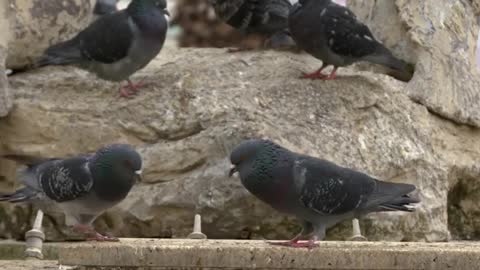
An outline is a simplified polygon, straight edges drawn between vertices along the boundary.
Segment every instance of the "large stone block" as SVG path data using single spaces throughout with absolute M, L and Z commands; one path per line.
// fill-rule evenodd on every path
M 360 20 L 369 25 L 373 33 L 398 55 L 409 61 L 416 63 L 416 72 L 407 89 L 408 93 L 411 98 L 424 105 L 432 112 L 458 123 L 480 127 L 480 75 L 477 68 L 476 53 L 479 29 L 479 1 L 469 1 L 427 0 L 423 1 L 409 0 L 384 0 L 380 1 L 370 0 L 350 0 L 346 3 L 358 16 Z
M 7 54 L 7 50 L 8 42 L 10 37 L 9 20 L 9 15 L 7 2 L 3 1 L 0 4 L 0 33 L 2 33 L 0 36 L 0 117 L 6 116 L 10 110 L 13 102 L 9 92 L 8 82 L 5 71 L 5 65 Z
M 91 21 L 93 17 L 93 7 L 96 0 L 2 0 L 9 3 L 11 38 L 9 44 L 9 48 L 7 60 L 7 67 L 13 69 L 22 69 L 31 64 L 45 49 L 54 44 L 67 39 L 73 36 L 88 25 Z
M 118 84 L 108 83 L 77 69 L 68 67 L 50 67 L 16 76 L 10 81 L 15 92 L 16 107 L 8 117 L 0 120 L 3 152 L 13 154 L 30 154 L 45 157 L 63 156 L 92 151 L 104 144 L 118 142 L 135 144 L 145 159 L 144 182 L 136 186 L 126 200 L 97 220 L 96 227 L 124 237 L 184 237 L 191 232 L 194 213 L 201 213 L 204 221 L 203 231 L 211 238 L 290 238 L 298 229 L 293 219 L 278 213 L 251 196 L 241 185 L 239 179 L 226 177 L 229 166 L 227 155 L 235 145 L 246 137 L 267 137 L 293 150 L 331 160 L 345 166 L 360 170 L 385 180 L 417 184 L 423 202 L 414 214 L 373 214 L 362 220 L 366 234 L 371 240 L 410 240 L 441 241 L 449 239 L 448 209 L 449 194 L 454 184 L 468 172 L 470 181 L 477 184 L 480 174 L 475 168 L 480 150 L 478 142 L 480 130 L 459 126 L 430 112 L 427 107 L 408 97 L 409 84 L 397 81 L 387 76 L 344 68 L 339 70 L 339 80 L 326 82 L 297 79 L 300 73 L 318 68 L 318 61 L 309 56 L 268 51 L 228 55 L 220 49 L 166 49 L 147 67 L 132 79 L 145 77 L 149 86 L 133 99 L 120 99 L 117 95 Z M 7 207 L 2 204 L 0 213 L 10 219 L 0 218 L 0 237 L 20 237 L 29 226 L 23 226 L 33 212 L 26 206 Z M 45 222 L 48 239 L 64 239 L 66 231 L 62 217 L 47 218 Z M 349 226 L 339 226 L 328 233 L 330 239 L 343 239 L 351 233 Z M 469 198 L 479 198 L 473 188 Z

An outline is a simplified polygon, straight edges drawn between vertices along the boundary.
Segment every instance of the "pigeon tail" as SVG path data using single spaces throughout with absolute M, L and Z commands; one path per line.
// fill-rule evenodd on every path
M 364 58 L 365 60 L 373 63 L 382 65 L 394 70 L 398 71 L 402 73 L 407 77 L 412 77 L 414 72 L 414 66 L 404 61 L 397 58 L 386 48 L 382 45 L 380 45 L 376 53 L 369 55 Z
M 26 187 L 23 188 L 18 190 L 13 193 L 9 194 L 0 194 L 0 202 L 5 201 L 12 203 L 15 203 L 24 202 L 28 201 L 36 196 L 36 191 L 30 188 Z
M 410 197 L 409 193 L 413 192 L 416 188 L 414 185 L 399 183 L 383 182 L 385 181 L 376 180 L 376 188 L 374 192 L 369 199 L 367 203 L 366 208 L 370 208 L 371 207 L 375 208 L 375 211 L 400 211 L 413 212 L 415 207 L 411 204 L 419 203 L 420 200 Z
M 285 49 L 292 48 L 296 47 L 296 44 L 287 30 L 283 30 L 278 32 L 277 32 L 270 37 L 267 41 L 266 46 L 275 49 Z
M 76 38 L 68 41 L 54 45 L 47 49 L 44 54 L 34 65 L 35 68 L 51 65 L 66 65 L 75 64 L 81 62 L 83 59 L 81 52 L 76 45 L 77 43 Z

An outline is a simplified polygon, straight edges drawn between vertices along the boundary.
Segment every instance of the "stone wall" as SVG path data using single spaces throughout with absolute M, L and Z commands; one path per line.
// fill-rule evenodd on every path
M 0 36 L 0 117 L 6 116 L 10 110 L 12 106 L 12 100 L 9 91 L 8 81 L 5 72 L 5 65 L 7 54 L 7 50 L 8 42 L 10 37 L 9 20 L 9 14 L 8 9 L 7 2 L 3 1 L 0 4 L 0 33 L 2 33 Z
M 369 25 L 376 37 L 384 41 L 388 48 L 392 48 L 396 54 L 407 60 L 416 63 L 416 73 L 407 90 L 410 97 L 440 116 L 461 124 L 465 124 L 480 127 L 480 78 L 476 63 L 476 50 L 479 30 L 479 22 L 477 18 L 479 11 L 478 1 L 464 0 L 460 1 L 440 0 L 427 0 L 423 1 L 409 0 L 386 0 L 382 1 L 368 0 L 357 1 L 350 0 L 346 3 L 358 15 L 359 19 Z
M 49 46 L 72 37 L 80 30 L 86 27 L 91 21 L 93 17 L 92 11 L 94 6 L 95 0 L 8 0 L 1 0 L 9 4 L 10 20 L 10 25 L 12 38 L 9 43 L 9 48 L 7 60 L 7 67 L 13 69 L 23 69 L 31 64 Z
M 167 49 L 135 78 L 145 77 L 150 86 L 133 99 L 118 99 L 117 84 L 104 82 L 74 68 L 46 68 L 13 77 L 11 83 L 15 91 L 15 108 L 8 117 L 0 121 L 3 153 L 28 154 L 46 157 L 63 156 L 92 151 L 106 143 L 122 142 L 136 145 L 145 159 L 145 178 L 121 205 L 104 215 L 96 222 L 96 226 L 120 236 L 139 237 L 184 237 L 190 232 L 194 213 L 202 213 L 205 233 L 211 238 L 284 238 L 292 236 L 297 229 L 294 220 L 276 212 L 248 194 L 237 179 L 225 177 L 229 167 L 228 152 L 245 137 L 267 137 L 294 150 L 334 161 L 342 165 L 361 170 L 382 179 L 416 184 L 423 202 L 415 214 L 374 214 L 362 220 L 366 234 L 371 240 L 413 240 L 442 241 L 450 238 L 448 200 L 452 186 L 461 176 L 459 171 L 470 171 L 471 185 L 478 185 L 478 174 L 475 168 L 480 151 L 477 139 L 480 135 L 479 129 L 458 125 L 429 112 L 428 108 L 407 96 L 409 85 L 386 76 L 344 68 L 340 70 L 339 80 L 326 82 L 296 79 L 301 72 L 314 70 L 320 63 L 310 56 L 276 52 L 256 52 L 231 55 L 217 49 Z M 0 237 L 21 237 L 33 212 L 27 207 L 2 205 L 3 214 L 11 219 L 0 218 Z M 46 218 L 48 239 L 64 239 L 67 232 L 62 217 Z M 329 239 L 343 239 L 352 232 L 347 222 L 329 232 Z M 8 182 L 14 179 L 9 171 Z M 10 184 L 2 190 L 12 190 Z

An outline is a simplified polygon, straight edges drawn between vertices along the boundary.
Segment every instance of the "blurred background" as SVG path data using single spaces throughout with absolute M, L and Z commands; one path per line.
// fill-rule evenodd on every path
M 245 37 L 229 26 L 217 19 L 212 9 L 208 4 L 208 0 L 168 0 L 168 8 L 172 15 L 171 19 L 172 25 L 170 29 L 169 36 L 179 47 L 227 47 L 240 44 L 242 41 L 251 46 L 260 46 L 260 41 L 254 37 Z M 130 0 L 119 0 L 117 7 L 122 9 L 127 6 Z M 480 67 L 480 47 L 477 45 L 477 66 Z M 346 0 L 336 0 L 336 2 L 345 6 Z M 294 4 L 298 0 L 289 0 Z M 480 43 L 480 36 L 478 42 Z

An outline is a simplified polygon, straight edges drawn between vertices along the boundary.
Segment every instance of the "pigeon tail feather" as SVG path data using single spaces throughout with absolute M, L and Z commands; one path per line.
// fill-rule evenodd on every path
M 275 49 L 284 48 L 291 48 L 296 47 L 296 44 L 287 30 L 283 30 L 278 32 L 274 34 L 269 38 L 267 46 Z
M 20 189 L 13 193 L 9 194 L 0 194 L 0 202 L 2 201 L 6 201 L 12 203 L 16 203 L 29 201 L 31 199 L 36 196 L 36 191 L 32 190 L 31 188 L 25 187 L 21 189 Z
M 74 37 L 74 39 L 61 43 L 54 45 L 46 50 L 43 56 L 35 63 L 34 67 L 41 67 L 49 65 L 66 65 L 75 64 L 81 62 L 83 59 L 81 52 L 77 46 L 77 41 Z
M 400 71 L 411 76 L 413 75 L 414 69 L 412 65 L 404 61 L 397 58 L 386 48 L 382 45 L 380 45 L 378 51 L 371 55 L 366 56 L 364 59 L 367 61 L 385 66 L 394 70 Z
M 366 208 L 373 208 L 377 211 L 402 211 L 413 212 L 413 204 L 421 202 L 418 199 L 410 197 L 408 194 L 414 191 L 416 188 L 415 186 L 410 184 L 396 183 L 387 182 L 376 180 L 376 188 L 374 192 L 369 199 L 366 205 Z

